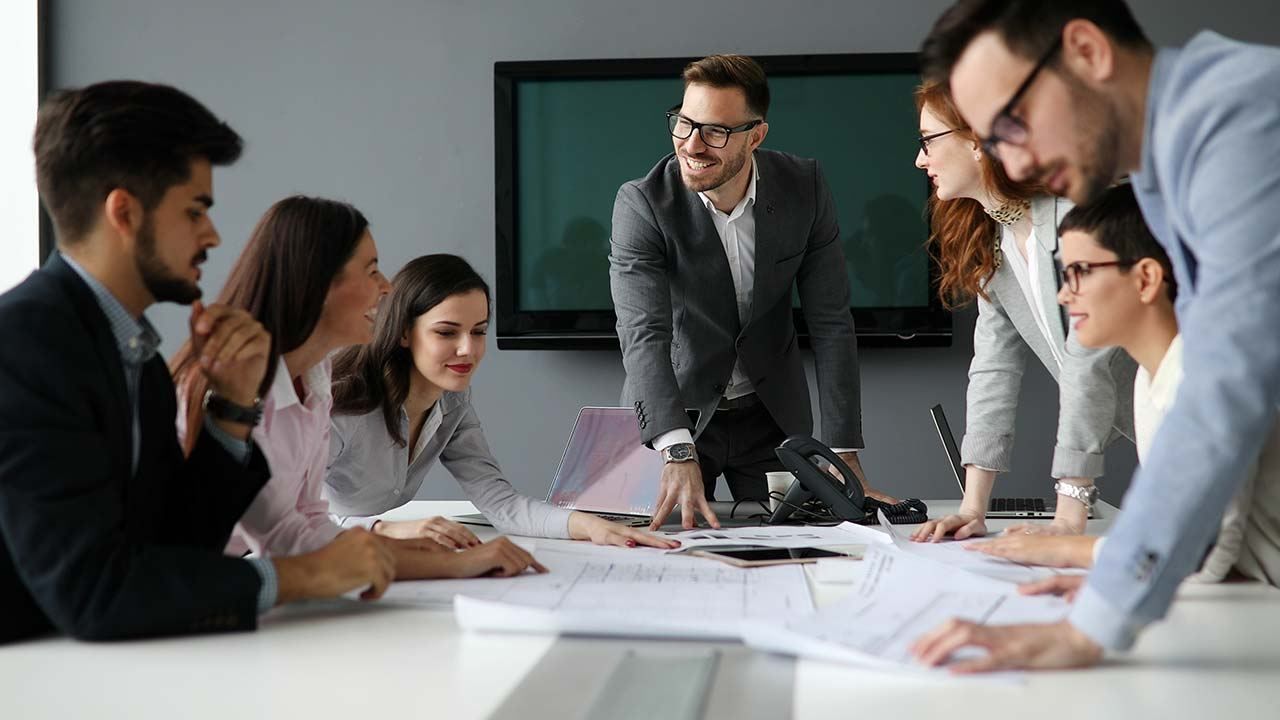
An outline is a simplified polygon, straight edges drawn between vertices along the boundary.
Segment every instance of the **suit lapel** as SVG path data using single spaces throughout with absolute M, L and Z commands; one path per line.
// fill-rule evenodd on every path
M 119 348 L 111 331 L 109 321 L 87 284 L 61 257 L 59 253 L 53 252 L 43 268 L 60 281 L 79 317 L 83 320 L 83 328 L 92 343 L 97 356 L 97 365 L 105 374 L 105 379 L 110 389 L 109 395 L 113 405 L 110 410 L 116 422 L 110 423 L 104 429 L 108 435 L 109 447 L 123 449 L 124 475 L 128 477 L 131 460 L 132 436 L 132 418 Z
M 761 157 L 757 155 L 756 166 L 759 176 L 757 180 L 755 205 L 750 211 L 754 213 L 755 228 L 754 247 L 754 262 L 751 321 L 753 321 L 767 309 L 767 303 L 757 302 L 757 298 L 769 298 L 767 284 L 771 282 L 778 252 L 779 220 L 784 214 L 781 209 L 782 197 L 774 192 L 776 185 L 768 182 L 766 174 L 760 168 Z
M 1039 253 L 1037 260 L 1038 279 L 1041 292 L 1037 302 L 1041 303 L 1045 318 L 1049 320 L 1048 324 L 1059 347 L 1065 346 L 1068 323 L 1065 307 L 1057 303 L 1057 292 L 1060 287 L 1059 265 L 1056 257 L 1057 247 L 1057 224 L 1056 199 L 1051 197 L 1036 198 L 1032 215 L 1035 245 L 1033 248 L 1029 242 L 1029 249 Z
M 690 221 L 686 227 L 693 228 L 687 238 L 679 238 L 679 242 L 686 243 L 688 252 L 680 254 L 693 261 L 690 267 L 676 270 L 686 277 L 693 276 L 700 287 L 699 294 L 708 296 L 725 311 L 722 322 L 728 327 L 739 328 L 739 322 L 734 284 L 724 245 L 712 219 L 710 212 L 698 194 L 686 188 L 683 193 L 685 200 L 685 209 Z

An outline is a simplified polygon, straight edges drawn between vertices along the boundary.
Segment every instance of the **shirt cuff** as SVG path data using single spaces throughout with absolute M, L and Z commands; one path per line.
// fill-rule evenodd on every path
M 340 527 L 344 529 L 359 527 L 372 531 L 375 524 L 381 520 L 376 516 L 348 516 L 330 515 L 333 522 Z
M 1138 633 L 1144 624 L 1132 622 L 1120 609 L 1114 607 L 1093 587 L 1086 585 L 1074 602 L 1068 621 L 1077 629 L 1103 648 L 1111 650 L 1128 650 L 1135 642 Z
M 693 440 L 692 433 L 686 428 L 679 428 L 669 431 L 659 436 L 653 441 L 652 446 L 655 451 L 660 451 L 673 445 L 685 443 L 692 444 Z
M 862 448 L 846 448 L 842 447 L 838 448 L 833 447 L 831 449 L 833 453 L 839 454 L 858 453 Z
M 222 429 L 215 422 L 207 421 L 202 424 L 206 432 L 221 445 L 234 457 L 239 459 L 241 463 L 247 466 L 252 456 L 252 440 L 241 440 L 234 437 Z
M 1106 539 L 1104 536 L 1096 539 L 1092 549 L 1092 561 L 1094 565 L 1096 565 L 1101 554 L 1102 548 Z
M 1051 470 L 1051 476 L 1056 479 L 1067 478 L 1075 478 L 1096 479 L 1104 474 L 1104 454 L 1067 448 L 1060 445 L 1055 447 Z
M 246 560 L 260 576 L 261 584 L 258 596 L 258 613 L 263 613 L 275 606 L 278 598 L 278 579 L 274 565 L 270 559 L 259 557 L 246 558 Z

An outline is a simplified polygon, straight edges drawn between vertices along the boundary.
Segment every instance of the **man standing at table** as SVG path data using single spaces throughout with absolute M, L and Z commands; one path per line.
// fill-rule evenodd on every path
M 268 560 L 227 557 L 220 554 L 235 523 L 267 480 L 270 468 L 248 437 L 261 412 L 256 392 L 264 375 L 272 339 L 246 312 L 219 305 L 193 307 L 190 329 L 211 389 L 205 400 L 210 417 L 189 458 L 183 458 L 174 427 L 176 396 L 165 362 L 155 353 L 161 340 L 142 312 L 157 301 L 191 304 L 200 297 L 200 264 L 220 240 L 208 212 L 213 203 L 212 166 L 234 163 L 242 149 L 241 137 L 192 98 L 172 87 L 119 80 L 55 94 L 39 111 L 34 143 L 38 190 L 54 224 L 58 247 L 43 266 L 0 300 L 0 515 L 0 643 L 58 630 L 86 640 L 253 629 L 259 612 L 294 599 L 335 596 L 367 585 L 370 598 L 381 594 L 395 571 L 392 557 L 375 536 L 361 529 L 347 531 L 316 553 Z
M 1280 401 L 1280 339 L 1274 311 L 1280 306 L 1280 51 L 1201 32 L 1181 49 L 1154 49 L 1122 0 L 962 0 L 940 17 L 922 51 L 927 76 L 949 82 L 958 107 L 968 124 L 1015 180 L 1037 180 L 1082 205 L 1127 173 L 1146 220 L 1170 257 L 1179 290 L 1176 308 L 1184 342 L 1185 380 L 1125 498 L 1125 508 L 1065 621 L 1049 625 L 986 627 L 955 621 L 922 639 L 915 649 L 922 662 L 937 665 L 966 644 L 986 647 L 988 656 L 956 665 L 959 670 L 1082 666 L 1096 663 L 1105 649 L 1129 649 L 1144 626 L 1165 616 L 1180 581 L 1196 569 L 1216 531 L 1225 507 L 1255 463 Z
M 693 527 L 696 512 L 718 527 L 708 503 L 722 471 L 735 499 L 766 497 L 765 472 L 782 469 L 773 451 L 788 434 L 812 434 L 813 421 L 808 389 L 792 317 L 792 288 L 797 286 L 814 350 L 824 437 L 868 487 L 856 451 L 863 447 L 857 350 L 849 304 L 849 288 L 833 199 L 816 161 L 759 148 L 768 133 L 769 87 L 761 66 L 742 55 L 713 55 L 689 64 L 684 71 L 683 104 L 667 113 L 674 149 L 644 177 L 624 184 L 617 193 L 612 220 L 610 280 L 626 374 L 622 401 L 636 410 L 642 440 L 665 457 L 653 527 L 658 527 L 679 503 L 684 527 Z M 696 408 L 700 413 L 695 427 L 685 409 Z

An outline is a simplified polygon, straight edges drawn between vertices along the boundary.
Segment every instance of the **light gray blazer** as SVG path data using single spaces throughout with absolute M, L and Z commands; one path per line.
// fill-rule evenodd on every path
M 786 434 L 812 434 L 813 421 L 809 393 L 792 316 L 792 287 L 797 287 L 814 352 L 824 440 L 833 447 L 862 448 L 859 371 L 845 262 L 831 194 L 816 161 L 762 149 L 755 154 L 759 176 L 755 206 L 755 267 L 751 317 L 744 327 L 739 320 L 732 277 L 723 245 L 712 219 L 699 197 L 683 185 L 676 156 L 667 155 L 644 177 L 619 188 L 613 212 L 610 257 L 610 281 L 626 373 L 621 402 L 635 409 L 643 442 L 647 445 L 664 432 L 691 425 L 685 408 L 701 410 L 695 435 L 707 426 L 739 358 L 763 405 Z
M 978 297 L 978 317 L 974 332 L 974 353 L 970 367 L 967 395 L 966 430 L 961 450 L 962 462 L 1005 473 L 1009 468 L 1013 445 L 1019 393 L 1028 350 L 1035 354 L 1059 384 L 1058 432 L 1051 473 L 1055 478 L 1074 477 L 1095 478 L 1103 474 L 1105 448 L 1120 435 L 1133 439 L 1132 385 L 1137 364 L 1120 348 L 1090 349 L 1080 345 L 1073 332 L 1067 337 L 1056 295 L 1059 282 L 1054 261 L 1058 223 L 1071 206 L 1067 200 L 1045 196 L 1033 199 L 1031 211 L 1035 242 L 1028 244 L 1028 252 L 1036 252 L 1043 308 L 1055 341 L 1065 347 L 1061 373 L 1011 265 L 1022 259 L 1007 257 L 984 286 L 989 299 Z

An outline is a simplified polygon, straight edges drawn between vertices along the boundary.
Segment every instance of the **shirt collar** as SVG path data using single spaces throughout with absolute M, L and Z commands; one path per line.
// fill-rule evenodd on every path
M 282 355 L 278 360 L 275 374 L 269 393 L 274 409 L 280 410 L 290 406 L 304 404 L 296 390 L 289 370 Z M 308 396 L 313 396 L 318 399 L 324 399 L 331 396 L 331 359 L 327 358 L 302 374 L 302 384 Z
M 734 219 L 742 213 L 749 204 L 754 205 L 756 199 L 757 183 L 759 176 L 759 168 L 753 153 L 751 158 L 752 166 L 752 176 L 749 182 L 746 194 L 729 215 L 730 219 Z M 718 211 L 711 199 L 707 196 L 705 192 L 699 192 L 698 194 L 705 207 L 713 212 L 718 212 Z
M 1159 406 L 1166 407 L 1172 404 L 1173 396 L 1181 379 L 1182 369 L 1182 344 L 1181 335 L 1177 334 L 1170 344 L 1155 373 L 1151 378 L 1149 388 L 1149 394 Z
M 135 319 L 113 294 L 92 275 L 69 256 L 61 254 L 62 259 L 70 266 L 89 287 L 100 307 L 108 319 L 112 333 L 123 360 L 131 365 L 140 365 L 150 360 L 157 353 L 161 339 L 154 327 L 144 315 Z
M 1155 172 L 1155 162 L 1154 141 L 1155 127 L 1164 93 L 1171 81 L 1173 69 L 1182 51 L 1177 48 L 1164 48 L 1157 51 L 1153 61 L 1147 94 L 1139 171 L 1131 176 L 1131 181 L 1144 192 L 1151 193 L 1158 191 L 1158 183 Z

